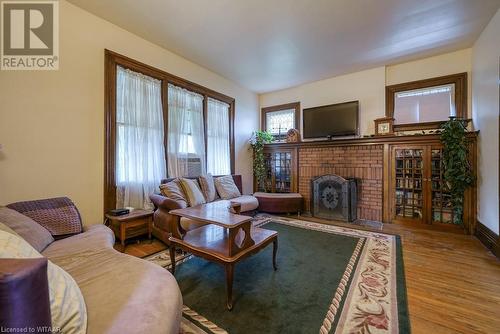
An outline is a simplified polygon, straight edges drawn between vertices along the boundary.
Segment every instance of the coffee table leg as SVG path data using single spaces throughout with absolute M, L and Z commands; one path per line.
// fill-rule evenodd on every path
M 171 271 L 173 275 L 175 272 L 175 246 L 171 241 L 170 247 L 169 245 L 169 249 L 171 264 Z
M 226 282 L 227 294 L 227 308 L 230 312 L 231 311 L 233 307 L 232 291 L 233 281 L 234 265 L 233 263 L 229 263 L 225 265 Z
M 273 264 L 274 270 L 276 270 L 278 269 L 276 261 L 276 257 L 278 248 L 278 240 L 276 237 L 273 242 Z

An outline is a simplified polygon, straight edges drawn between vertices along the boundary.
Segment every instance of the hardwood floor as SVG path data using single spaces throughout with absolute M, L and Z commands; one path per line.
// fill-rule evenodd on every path
M 114 248 L 119 251 L 134 256 L 141 258 L 145 257 L 149 255 L 154 254 L 163 250 L 167 248 L 165 244 L 159 240 L 154 238 L 151 241 L 146 238 L 136 238 L 138 239 L 126 243 L 124 252 L 121 245 L 119 242 L 115 243 Z
M 403 253 L 412 326 L 416 332 L 431 330 L 435 333 L 498 333 L 500 329 L 500 262 L 473 236 L 460 235 L 441 232 L 421 231 L 409 231 L 399 232 L 403 240 Z
M 405 272 L 412 333 L 500 333 L 500 261 L 479 242 L 475 237 L 451 231 L 436 231 L 416 226 L 405 226 L 397 224 L 386 224 L 382 228 L 383 232 L 400 235 L 402 240 Z M 155 240 L 150 244 L 146 241 L 136 244 L 127 245 L 125 252 L 132 255 L 141 257 L 161 250 L 166 247 L 159 241 Z M 372 230 L 371 228 L 340 223 L 333 223 L 337 225 Z M 331 224 L 333 222 L 304 217 L 299 218 Z

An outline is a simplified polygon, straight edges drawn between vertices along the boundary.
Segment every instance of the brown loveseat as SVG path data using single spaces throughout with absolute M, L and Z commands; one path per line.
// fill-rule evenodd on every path
M 59 266 L 72 276 L 81 290 L 86 306 L 88 319 L 87 324 L 87 333 L 121 334 L 126 333 L 179 333 L 182 307 L 182 297 L 175 278 L 166 270 L 150 262 L 118 252 L 113 247 L 115 241 L 113 232 L 103 224 L 82 226 L 78 211 L 72 202 L 66 198 L 13 203 L 5 207 L 0 207 L 0 231 L 4 225 L 11 228 L 41 253 L 47 259 Z M 34 230 L 43 228 L 49 231 L 47 240 L 42 240 Z M 18 323 L 31 324 L 30 319 L 21 319 Z M 5 266 L 4 260 L 0 258 L 0 267 Z M 22 316 L 17 313 L 16 318 Z
M 155 207 L 152 232 L 155 237 L 161 240 L 168 245 L 170 244 L 168 239 L 171 224 L 176 224 L 179 217 L 169 214 L 170 210 L 183 208 L 183 206 L 178 202 L 159 194 L 151 194 L 150 198 Z M 251 215 L 255 213 L 258 207 L 258 201 L 253 195 L 243 195 L 239 197 L 231 199 L 231 201 L 241 203 L 241 214 Z M 204 224 L 185 218 L 181 218 L 181 226 L 186 230 L 191 230 L 194 228 L 202 226 Z M 242 194 L 242 180 L 241 175 L 232 175 L 235 184 Z M 175 179 L 171 178 L 162 180 L 161 183 L 164 184 L 172 181 Z M 191 178 L 189 179 L 197 180 L 197 178 Z

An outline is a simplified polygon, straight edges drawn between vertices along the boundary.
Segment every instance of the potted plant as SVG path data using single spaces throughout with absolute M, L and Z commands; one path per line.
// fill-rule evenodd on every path
M 475 180 L 469 158 L 467 134 L 467 126 L 468 120 L 451 117 L 441 127 L 442 132 L 440 137 L 443 147 L 444 178 L 451 194 L 451 201 L 453 208 L 453 224 L 463 224 L 463 207 L 465 190 L 473 184 Z
M 256 188 L 265 190 L 266 192 L 270 190 L 269 186 L 266 182 L 266 172 L 264 155 L 263 150 L 265 144 L 270 143 L 274 140 L 273 135 L 266 131 L 255 131 L 252 135 L 250 142 L 251 147 L 253 151 L 253 171 L 258 187 Z

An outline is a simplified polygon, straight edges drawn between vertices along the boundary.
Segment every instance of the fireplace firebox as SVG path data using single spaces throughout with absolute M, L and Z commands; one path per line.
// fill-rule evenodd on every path
M 344 178 L 337 175 L 323 175 L 312 180 L 312 193 L 311 200 L 312 214 L 315 217 L 331 220 L 338 220 L 351 222 L 357 219 L 357 181 L 353 178 Z

